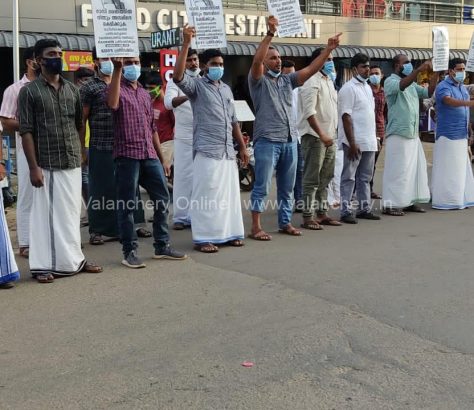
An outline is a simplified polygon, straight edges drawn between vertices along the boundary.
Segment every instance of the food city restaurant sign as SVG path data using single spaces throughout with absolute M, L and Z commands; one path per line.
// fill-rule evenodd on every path
M 169 30 L 175 28 L 184 26 L 188 21 L 185 10 L 180 10 L 164 8 L 160 8 L 161 5 L 137 2 L 137 24 L 138 32 L 147 33 L 162 30 Z M 267 31 L 267 25 L 266 16 L 259 15 L 235 14 L 225 13 L 226 34 L 232 36 L 256 36 L 260 37 L 265 35 Z M 320 38 L 320 33 L 322 20 L 306 16 L 304 19 L 307 33 L 298 35 L 297 37 L 316 39 Z M 91 4 L 85 3 L 80 6 L 80 22 L 81 28 L 93 31 L 92 16 L 92 9 Z

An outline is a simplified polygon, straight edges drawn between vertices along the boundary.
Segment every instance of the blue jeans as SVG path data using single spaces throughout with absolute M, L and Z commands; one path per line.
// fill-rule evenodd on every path
M 278 208 L 278 223 L 280 229 L 288 225 L 291 221 L 294 200 L 293 196 L 293 192 L 295 184 L 297 164 L 297 142 L 273 142 L 263 138 L 259 138 L 254 145 L 255 167 L 255 181 L 251 196 L 251 211 L 262 213 L 265 208 L 265 200 L 270 190 L 274 168 L 276 171 L 277 196 Z
M 296 206 L 298 206 L 298 202 L 302 201 L 303 197 L 303 178 L 304 164 L 304 160 L 302 151 L 302 147 L 299 142 L 297 145 L 297 161 L 296 178 L 294 188 L 294 199 L 296 203 Z
M 154 212 L 153 230 L 154 244 L 154 249 L 159 250 L 167 246 L 169 242 L 168 223 L 168 211 L 170 199 L 166 179 L 162 165 L 158 159 L 151 159 L 139 160 L 128 158 L 120 157 L 116 159 L 116 184 L 118 204 L 117 211 L 118 223 L 123 252 L 125 256 L 131 251 L 138 248 L 137 236 L 134 224 L 134 212 L 137 207 L 137 190 L 139 185 L 145 188 L 149 195 Z

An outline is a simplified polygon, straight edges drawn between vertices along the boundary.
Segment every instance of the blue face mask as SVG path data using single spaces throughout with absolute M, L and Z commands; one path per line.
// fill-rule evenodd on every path
M 134 65 L 125 66 L 123 69 L 123 74 L 125 79 L 131 82 L 137 81 L 141 74 L 141 67 L 142 66 L 133 64 Z
M 337 73 L 333 71 L 327 74 L 330 79 L 334 82 L 335 82 L 337 77 Z
M 101 73 L 107 76 L 113 75 L 112 74 L 114 70 L 114 66 L 112 62 L 113 61 L 107 60 L 109 61 L 102 61 L 100 64 L 100 69 Z
M 270 69 L 266 70 L 268 71 L 269 75 L 273 77 L 273 78 L 277 78 L 281 75 L 281 71 L 274 71 Z
M 455 75 L 454 79 L 459 83 L 464 83 L 464 81 L 466 77 L 466 72 L 464 71 L 460 72 L 456 72 Z
M 335 71 L 335 66 L 333 61 L 328 61 L 324 64 L 323 68 L 323 72 L 327 75 L 329 76 L 329 74 Z
M 410 75 L 413 71 L 413 66 L 411 62 L 407 62 L 409 63 L 404 64 L 401 73 L 405 76 L 406 76 Z
M 208 76 L 209 79 L 213 81 L 219 81 L 223 76 L 224 72 L 224 68 L 222 67 L 209 67 L 207 76 Z
M 379 85 L 381 81 L 381 76 L 376 74 L 374 74 L 369 77 L 369 79 L 370 83 L 374 85 Z

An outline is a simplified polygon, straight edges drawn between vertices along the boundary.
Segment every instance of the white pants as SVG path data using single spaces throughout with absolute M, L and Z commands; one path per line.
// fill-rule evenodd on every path
M 30 225 L 30 219 L 31 207 L 33 199 L 33 192 L 34 188 L 31 183 L 28 163 L 22 147 L 21 137 L 16 137 L 16 144 L 17 166 L 18 187 L 17 210 L 17 233 L 19 248 L 29 247 Z
M 173 223 L 182 223 L 189 226 L 191 223 L 191 219 L 189 213 L 189 205 L 191 198 L 193 183 L 193 151 L 192 140 L 186 140 L 174 139 L 174 169 L 173 192 Z

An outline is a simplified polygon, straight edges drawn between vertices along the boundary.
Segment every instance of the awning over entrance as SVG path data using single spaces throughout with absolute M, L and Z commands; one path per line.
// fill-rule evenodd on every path
M 429 49 L 410 49 L 396 48 L 366 47 L 345 45 L 340 47 L 333 52 L 334 57 L 339 58 L 350 58 L 358 52 L 366 54 L 373 59 L 383 59 L 387 60 L 392 58 L 398 54 L 405 54 L 414 60 L 424 60 L 432 58 L 432 51 Z M 89 35 L 54 34 L 38 33 L 20 33 L 20 47 L 23 48 L 33 46 L 37 40 L 44 38 L 53 38 L 58 40 L 64 49 L 76 51 L 90 51 L 94 46 L 94 37 Z M 274 43 L 273 45 L 277 48 L 281 55 L 287 57 L 309 57 L 316 46 L 301 44 L 288 44 Z M 237 55 L 254 56 L 259 43 L 243 42 L 232 42 L 228 42 L 227 55 Z M 0 47 L 12 47 L 13 43 L 12 32 L 0 31 Z M 139 38 L 141 52 L 152 52 L 151 41 L 149 38 Z M 467 50 L 451 50 L 450 53 L 451 58 L 462 58 L 467 59 L 468 54 Z

